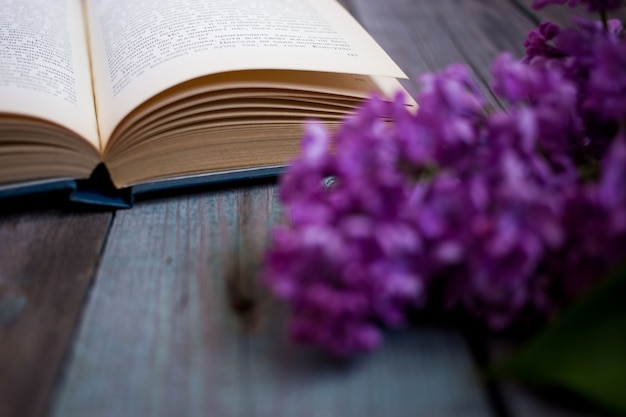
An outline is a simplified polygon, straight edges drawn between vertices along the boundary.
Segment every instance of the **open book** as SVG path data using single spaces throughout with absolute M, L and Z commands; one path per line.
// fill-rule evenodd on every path
M 336 0 L 0 0 L 0 195 L 23 187 L 89 178 L 97 167 L 105 164 L 115 188 L 139 190 L 174 184 L 181 179 L 202 181 L 214 174 L 233 178 L 242 173 L 268 172 L 285 165 L 298 149 L 303 119 L 316 118 L 332 126 L 374 91 L 387 96 L 402 88 L 397 80 L 406 76 Z

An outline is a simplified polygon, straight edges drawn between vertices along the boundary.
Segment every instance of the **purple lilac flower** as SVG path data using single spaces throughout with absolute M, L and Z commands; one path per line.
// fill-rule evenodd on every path
M 309 124 L 303 141 L 302 154 L 290 167 L 281 180 L 281 195 L 290 223 L 275 230 L 264 273 L 266 281 L 276 294 L 289 302 L 292 308 L 291 333 L 299 341 L 320 345 L 340 356 L 376 347 L 381 341 L 380 326 L 394 327 L 404 323 L 408 305 L 418 305 L 425 295 L 425 278 L 420 272 L 421 241 L 413 229 L 413 221 L 404 204 L 408 196 L 407 179 L 396 168 L 399 155 L 396 142 L 390 139 L 391 132 L 380 116 L 397 112 L 397 105 L 373 98 L 355 117 L 345 123 L 337 133 L 334 152 L 330 151 L 330 134 L 319 125 Z M 333 183 L 324 187 L 324 180 L 331 177 Z M 404 109 L 404 117 L 414 117 Z
M 562 243 L 563 235 L 560 224 L 561 197 L 558 188 L 578 179 L 572 163 L 546 160 L 536 152 L 540 138 L 544 138 L 543 146 L 547 148 L 553 132 L 571 123 L 575 102 L 575 89 L 559 73 L 529 67 L 515 61 L 508 55 L 502 55 L 494 65 L 494 90 L 508 100 L 513 106 L 508 113 L 501 112 L 488 118 L 482 113 L 482 99 L 469 80 L 467 69 L 456 66 L 441 73 L 422 78 L 427 82 L 424 95 L 417 98 L 422 107 L 412 126 L 413 135 L 405 134 L 412 142 L 405 147 L 418 146 L 425 137 L 427 143 L 435 142 L 442 147 L 429 146 L 430 155 L 421 147 L 421 159 L 411 159 L 415 170 L 426 162 L 435 163 L 439 173 L 420 184 L 415 197 L 409 201 L 418 223 L 418 227 L 431 274 L 445 278 L 443 303 L 449 308 L 461 308 L 485 320 L 491 327 L 502 328 L 514 322 L 522 311 L 530 308 L 547 308 L 547 302 L 542 280 L 533 277 L 546 252 Z M 448 126 L 464 126 L 450 136 Z M 456 94 L 445 95 L 452 89 Z M 455 153 L 451 151 L 462 144 Z
M 559 26 L 549 21 L 540 22 L 539 28 L 529 31 L 527 38 L 524 42 L 524 46 L 526 47 L 526 56 L 523 62 L 527 62 L 534 57 L 539 57 L 552 59 L 557 58 L 563 58 L 568 55 L 555 46 L 551 43 L 561 30 Z
M 415 116 L 404 108 L 400 98 L 389 104 L 375 97 L 337 132 L 332 153 L 330 135 L 318 125 L 308 125 L 300 156 L 281 179 L 281 196 L 290 222 L 275 231 L 264 274 L 272 290 L 292 305 L 292 334 L 299 340 L 320 345 L 339 355 L 372 348 L 381 342 L 380 327 L 402 325 L 409 310 L 425 305 L 431 281 L 453 269 L 444 296 L 448 308 L 463 307 L 498 328 L 514 321 L 519 312 L 540 299 L 531 277 L 547 247 L 560 244 L 561 232 L 555 224 L 559 206 L 551 165 L 534 156 L 536 130 L 543 125 L 541 113 L 521 110 L 487 120 L 481 110 L 484 103 L 466 68 L 455 65 L 440 74 L 424 77 L 424 92 L 418 97 L 423 109 Z M 536 103 L 555 104 L 552 95 L 560 93 L 558 87 L 548 86 L 550 74 L 505 60 L 500 64 L 498 79 L 520 83 Z M 516 103 L 529 97 L 506 90 Z M 419 175 L 434 167 L 434 178 Z M 321 184 L 331 176 L 334 184 L 327 188 Z M 381 118 L 390 116 L 395 123 L 387 126 Z M 526 85 L 514 77 L 531 77 Z M 561 100 L 561 108 L 567 108 L 568 100 Z
M 606 30 L 601 23 L 580 20 L 576 29 L 561 29 L 552 23 L 543 23 L 526 39 L 527 55 L 521 63 L 508 54 L 502 54 L 493 62 L 493 91 L 506 103 L 507 110 L 484 114 L 485 102 L 466 67 L 456 64 L 437 74 L 421 76 L 423 88 L 417 99 L 422 109 L 415 115 L 405 108 L 401 95 L 389 103 L 374 96 L 332 135 L 319 124 L 308 124 L 300 155 L 281 178 L 279 193 L 289 221 L 275 229 L 264 266 L 263 278 L 275 294 L 289 303 L 292 312 L 290 330 L 296 340 L 321 346 L 340 357 L 377 347 L 382 341 L 382 329 L 403 325 L 409 313 L 428 304 L 472 315 L 493 329 L 505 329 L 531 316 L 548 314 L 563 302 L 582 293 L 625 257 L 626 247 L 626 140 L 623 123 L 626 118 L 626 55 L 621 24 L 610 20 Z M 599 167 L 597 176 L 581 175 L 581 163 Z M 590 7 L 612 8 L 615 2 L 580 1 Z M 577 1 L 536 1 L 539 6 L 551 3 L 578 3 Z
M 589 156 L 600 158 L 617 132 L 620 122 L 624 118 L 626 107 L 626 82 L 624 78 L 626 71 L 626 46 L 621 36 L 623 30 L 620 21 L 610 20 L 606 30 L 601 23 L 577 18 L 577 27 L 563 30 L 549 23 L 542 23 L 538 29 L 530 32 L 526 41 L 527 54 L 523 61 L 531 66 L 551 70 L 560 70 L 563 76 L 572 82 L 577 94 L 575 129 L 564 136 L 571 145 L 572 157 L 577 161 Z
M 464 204 L 466 226 L 462 226 L 462 246 L 467 256 L 452 275 L 445 302 L 449 307 L 457 304 L 484 321 L 492 328 L 501 329 L 513 324 L 527 308 L 544 310 L 548 305 L 537 270 L 549 250 L 560 247 L 565 234 L 560 225 L 560 216 L 563 204 L 561 195 L 553 185 L 544 181 L 534 170 L 533 164 L 527 161 L 529 155 L 521 154 L 511 147 L 497 150 L 490 156 L 493 163 L 460 184 L 456 193 L 473 192 L 474 205 Z M 485 194 L 477 199 L 475 194 Z
M 509 53 L 503 53 L 495 59 L 492 68 L 493 76 L 492 87 L 495 93 L 504 98 L 509 106 L 507 114 L 514 114 L 511 118 L 505 117 L 504 128 L 495 130 L 492 134 L 492 140 L 498 140 L 500 131 L 508 132 L 517 130 L 519 134 L 518 144 L 524 148 L 526 152 L 533 153 L 542 149 L 546 158 L 555 167 L 560 165 L 564 174 L 575 175 L 575 168 L 570 164 L 568 155 L 573 154 L 573 148 L 584 139 L 584 130 L 581 118 L 577 112 L 577 90 L 575 84 L 567 80 L 559 68 L 527 65 L 514 59 Z M 495 123 L 502 117 L 497 114 L 490 117 Z M 547 171 L 547 177 L 554 177 L 557 171 Z M 508 124 L 516 125 L 508 128 Z
M 593 70 L 590 74 L 586 90 L 587 94 L 583 101 L 583 108 L 588 112 L 594 111 L 606 120 L 626 121 L 626 43 L 612 38 L 603 38 L 597 42 L 594 53 L 595 63 Z
M 567 190 L 563 223 L 568 233 L 567 245 L 550 260 L 550 272 L 562 297 L 567 300 L 581 295 L 624 260 L 626 252 L 626 181 L 626 139 L 623 133 L 612 143 L 602 163 L 602 170 L 599 182 L 584 184 Z
M 602 23 L 598 21 L 593 21 L 583 18 L 574 18 L 575 27 L 563 29 L 551 22 L 542 22 L 538 28 L 530 31 L 524 43 L 526 47 L 526 56 L 521 60 L 529 65 L 558 67 L 565 69 L 567 77 L 578 84 L 585 80 L 590 70 L 595 64 L 596 45 L 599 40 L 610 39 L 614 42 L 619 42 L 623 29 L 621 22 L 615 19 L 608 20 L 607 29 L 604 28 Z
M 401 144 L 410 163 L 419 166 L 433 163 L 441 168 L 448 167 L 458 168 L 459 164 L 463 164 L 468 150 L 475 146 L 479 140 L 479 127 L 484 119 L 483 109 L 485 102 L 476 84 L 472 79 L 468 69 L 462 65 L 456 64 L 448 67 L 438 74 L 427 74 L 421 77 L 422 89 L 418 98 L 421 107 L 412 124 L 399 131 Z
M 432 251 L 428 258 L 439 260 L 439 275 L 445 277 L 444 305 L 450 308 L 460 308 L 482 320 L 491 328 L 502 329 L 516 322 L 526 310 L 546 310 L 550 305 L 544 286 L 544 279 L 536 273 L 547 252 L 561 245 L 565 236 L 559 221 L 563 205 L 558 181 L 551 180 L 547 173 L 549 167 L 536 153 L 524 151 L 522 125 L 515 120 L 515 115 L 502 114 L 490 121 L 488 138 L 494 140 L 480 150 L 480 162 L 473 173 L 465 173 L 455 178 L 438 177 L 431 182 L 431 189 L 422 203 L 419 213 L 431 213 L 422 223 L 427 231 L 432 223 L 446 225 L 438 228 L 448 233 L 429 234 L 428 246 Z

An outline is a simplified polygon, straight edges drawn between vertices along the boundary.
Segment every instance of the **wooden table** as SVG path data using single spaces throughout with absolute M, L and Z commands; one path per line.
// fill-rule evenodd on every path
M 141 201 L 131 210 L 88 210 L 54 201 L 38 204 L 28 201 L 0 203 L 0 416 L 41 416 L 301 416 L 584 416 L 600 414 L 514 385 L 484 385 L 476 371 L 493 357 L 493 345 L 463 330 L 427 320 L 390 336 L 382 350 L 349 363 L 336 363 L 314 350 L 293 346 L 284 335 L 285 309 L 271 300 L 254 279 L 271 225 L 280 219 L 280 208 L 273 183 L 233 185 Z M 549 8 L 539 14 L 529 9 L 530 0 L 347 0 L 343 2 L 411 77 L 457 62 L 467 62 L 487 93 L 491 58 L 506 49 L 521 57 L 526 32 L 546 17 L 565 24 L 568 10 Z M 415 84 L 407 82 L 408 89 L 415 93 Z

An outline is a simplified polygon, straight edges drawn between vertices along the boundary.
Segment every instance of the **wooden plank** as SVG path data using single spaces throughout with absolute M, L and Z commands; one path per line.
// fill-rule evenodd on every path
M 525 51 L 523 42 L 529 30 L 535 27 L 535 23 L 526 13 L 510 2 L 499 0 L 443 0 L 435 2 L 424 2 L 424 6 L 419 9 L 443 26 L 455 44 L 463 53 L 465 62 L 472 66 L 483 79 L 490 79 L 491 65 L 495 57 L 504 52 L 508 52 L 517 57 L 522 57 Z
M 262 252 L 266 248 L 268 229 L 280 216 L 274 187 L 269 185 L 142 203 L 130 211 L 118 212 L 90 299 L 51 414 L 59 417 L 140 415 L 163 416 L 292 416 L 366 416 L 370 415 L 409 416 L 490 415 L 490 410 L 461 335 L 454 330 L 425 325 L 391 336 L 386 346 L 375 354 L 349 364 L 339 364 L 311 349 L 291 345 L 284 334 L 285 312 L 262 291 L 255 280 Z
M 422 12 L 427 0 L 410 1 L 406 0 L 372 1 L 367 0 L 353 0 L 349 2 L 351 12 L 377 41 L 408 75 L 412 81 L 404 84 L 413 96 L 418 92 L 417 78 L 422 74 L 441 70 L 451 63 L 464 61 L 464 55 L 452 41 L 442 26 Z
M 46 410 L 53 385 L 75 327 L 103 245 L 112 214 L 107 212 L 67 212 L 59 210 L 11 210 L 5 201 L 0 216 L 0 416 L 40 416 Z
M 283 331 L 284 316 L 277 313 L 271 313 L 268 328 L 256 337 L 249 338 L 247 349 L 250 353 L 248 379 L 254 388 L 251 393 L 252 410 L 259 416 L 440 416 L 491 416 L 492 411 L 463 339 L 457 331 L 443 326 L 421 324 L 388 336 L 384 346 L 374 354 L 346 364 L 335 363 L 313 351 L 294 347 L 286 341 Z
M 515 5 L 499 0 L 440 0 L 436 1 L 422 0 L 391 0 L 384 2 L 375 2 L 367 0 L 350 0 L 350 9 L 372 35 L 413 80 L 425 72 L 439 71 L 452 63 L 464 63 L 469 67 L 487 100 L 493 106 L 498 106 L 497 102 L 489 88 L 491 63 L 498 53 L 509 50 L 517 56 L 522 56 L 524 50 L 523 44 L 527 31 L 534 27 L 534 23 L 525 12 Z M 418 91 L 418 85 L 409 83 L 407 87 L 413 95 Z
M 579 16 L 595 20 L 601 19 L 598 13 L 588 13 L 584 5 L 574 8 L 561 5 L 551 5 L 538 10 L 532 8 L 533 0 L 511 0 L 522 10 L 534 19 L 537 23 L 546 20 L 552 21 L 562 27 L 567 27 L 572 26 L 572 17 Z M 608 18 L 617 18 L 624 22 L 626 21 L 626 7 L 608 14 Z
M 265 242 L 267 226 L 277 210 L 272 186 L 250 189 L 228 190 L 215 193 L 144 202 L 130 210 L 118 213 L 81 327 L 51 415 L 58 416 L 101 416 L 150 415 L 154 416 L 217 415 L 246 415 L 240 392 L 247 385 L 242 373 L 242 353 L 239 315 L 232 314 L 229 291 L 237 293 L 237 300 L 252 297 L 243 293 L 254 269 L 244 251 Z

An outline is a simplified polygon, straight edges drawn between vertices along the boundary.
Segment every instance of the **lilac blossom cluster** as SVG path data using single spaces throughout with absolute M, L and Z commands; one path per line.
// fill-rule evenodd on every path
M 382 330 L 405 324 L 408 315 L 428 305 L 471 314 L 494 330 L 506 329 L 534 316 L 545 316 L 592 285 L 626 256 L 626 52 L 621 25 L 581 22 L 579 28 L 562 30 L 552 23 L 543 23 L 526 39 L 527 55 L 521 63 L 506 53 L 494 60 L 492 89 L 506 104 L 506 110 L 486 113 L 486 103 L 465 65 L 453 65 L 440 73 L 421 76 L 420 111 L 411 113 L 400 95 L 390 102 L 373 96 L 354 116 L 346 120 L 333 135 L 317 123 L 308 124 L 301 152 L 281 178 L 280 195 L 289 221 L 275 228 L 262 275 L 274 294 L 288 302 L 292 310 L 290 330 L 295 340 L 320 346 L 339 356 L 376 348 L 382 341 Z M 601 3 L 611 8 L 615 2 L 581 1 L 591 8 Z
M 578 18 L 576 28 L 563 29 L 550 22 L 544 22 L 536 29 L 530 32 L 525 42 L 526 50 L 524 62 L 531 66 L 539 68 L 558 68 L 565 78 L 575 86 L 579 97 L 577 105 L 577 115 L 580 119 L 579 123 L 585 130 L 572 145 L 578 152 L 578 158 L 591 155 L 596 158 L 602 155 L 624 121 L 626 110 L 626 45 L 623 38 L 624 31 L 621 22 L 614 19 L 608 20 L 605 26 L 600 22 Z

